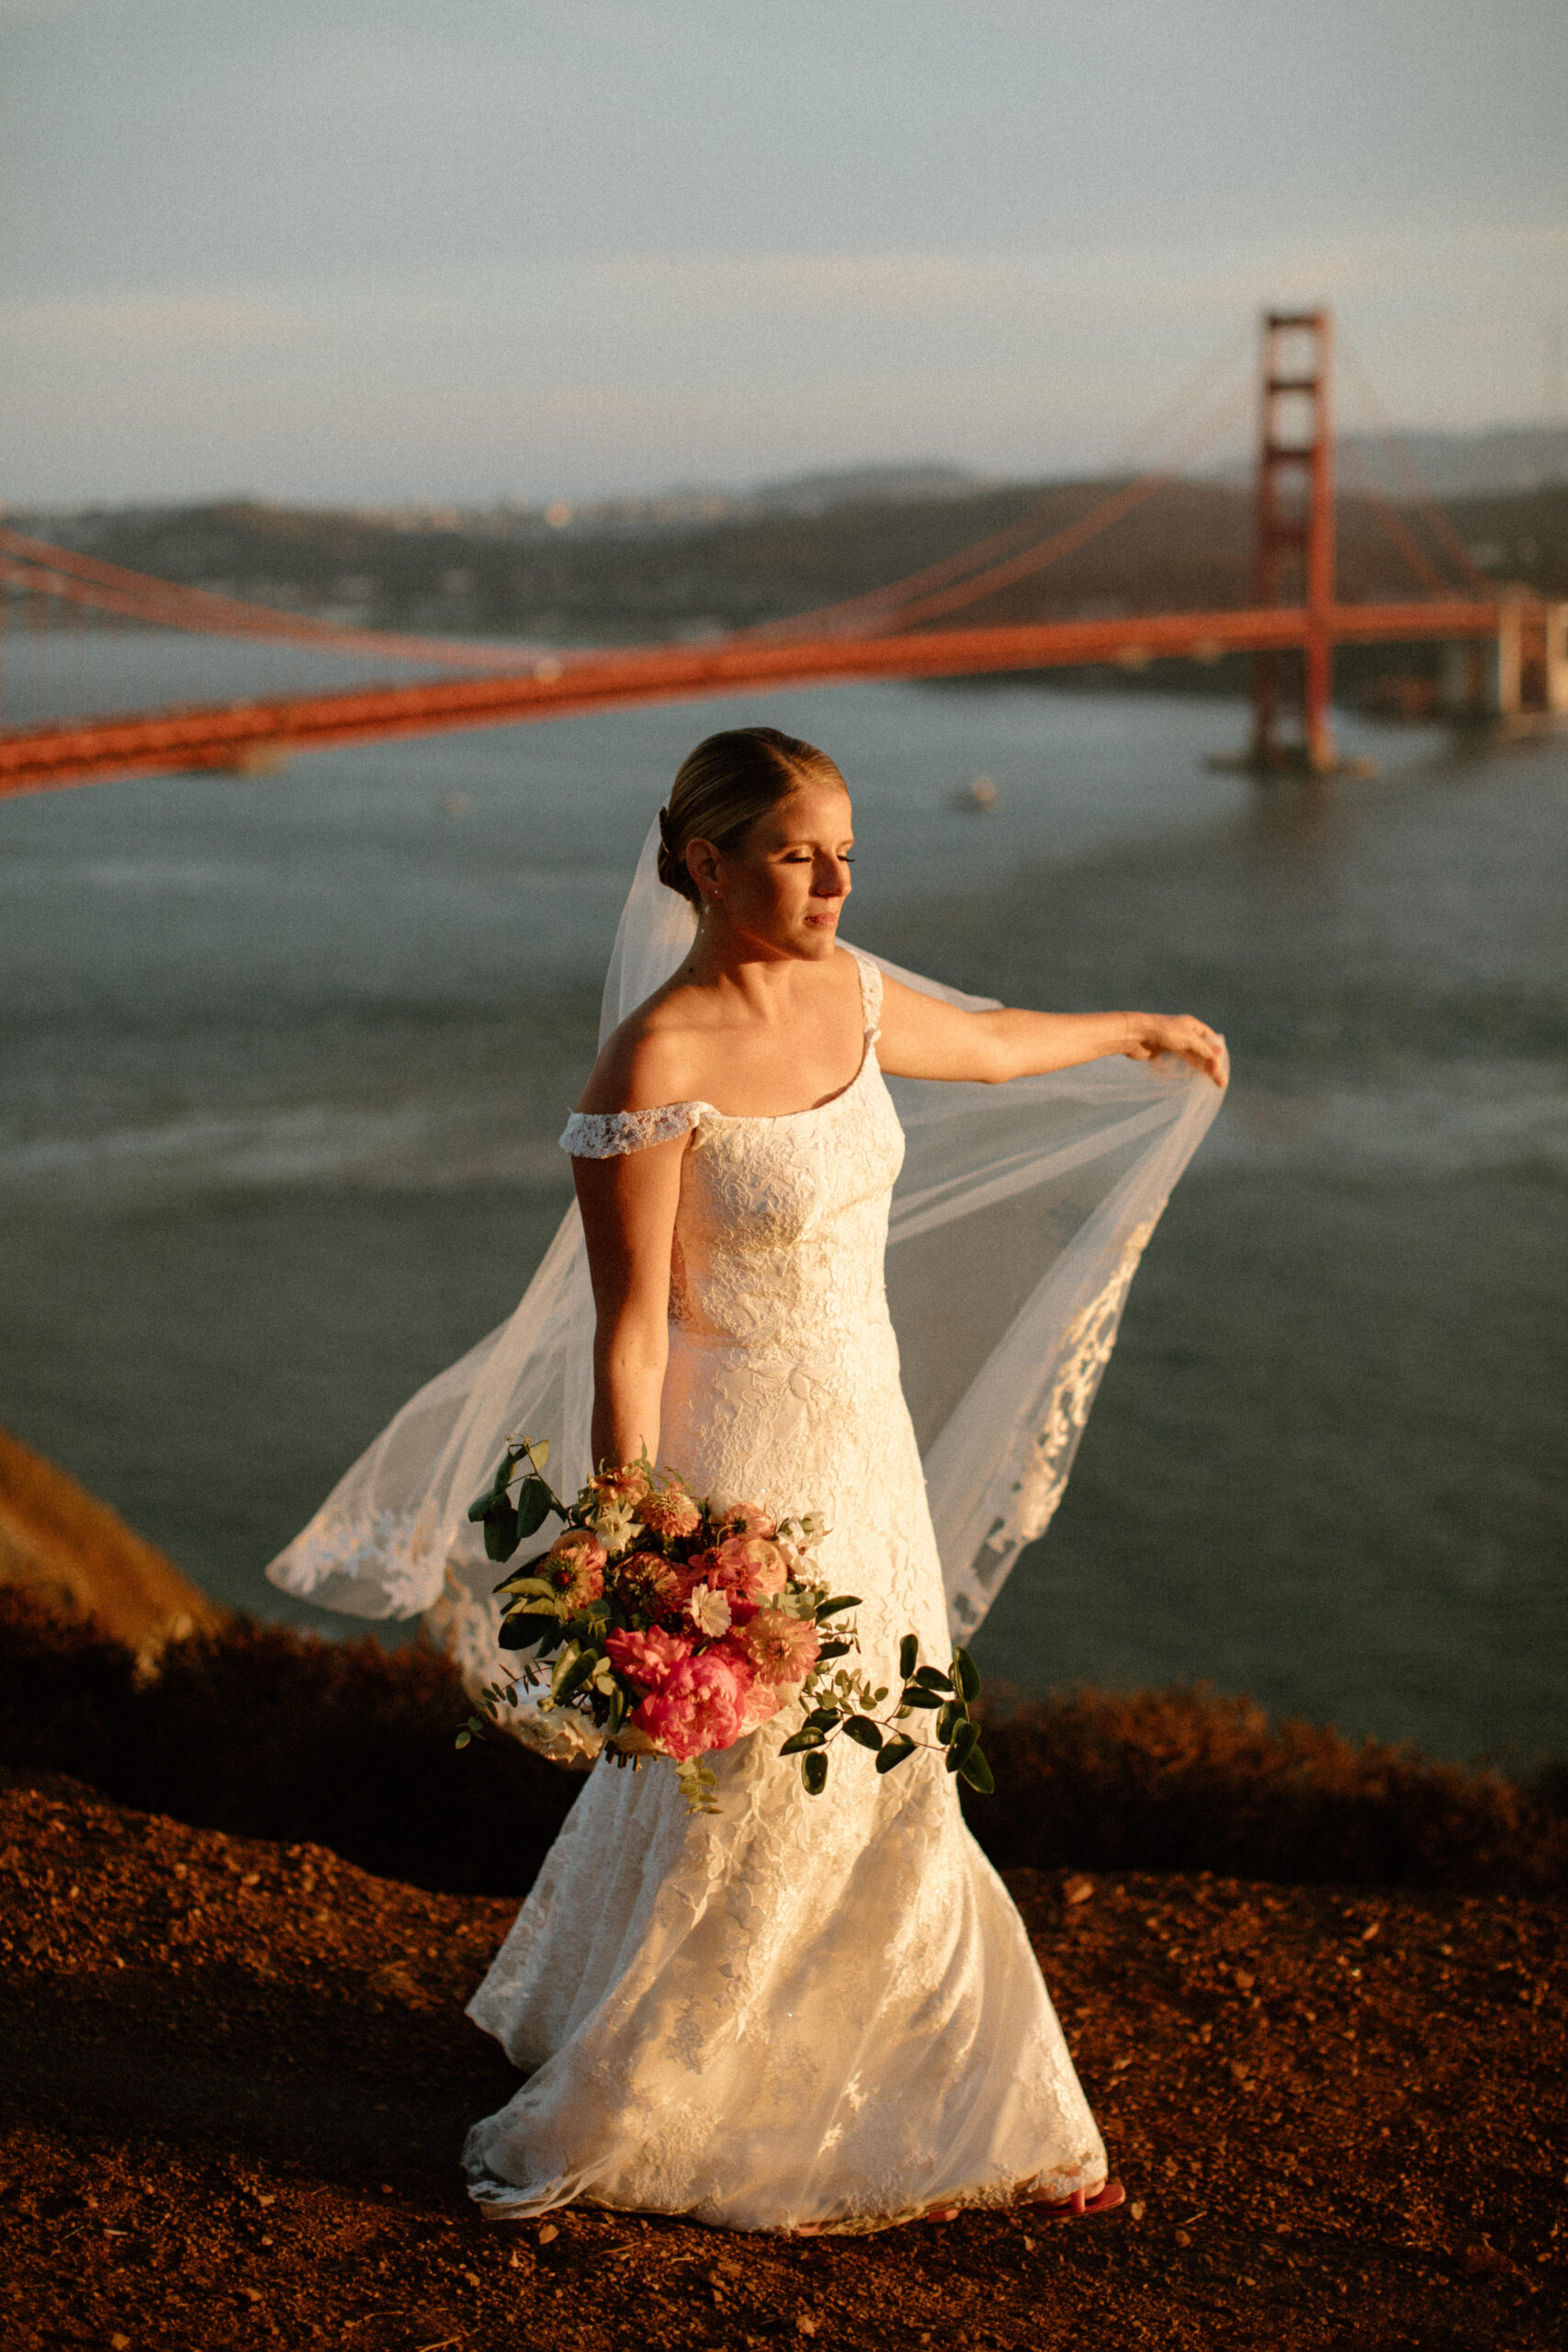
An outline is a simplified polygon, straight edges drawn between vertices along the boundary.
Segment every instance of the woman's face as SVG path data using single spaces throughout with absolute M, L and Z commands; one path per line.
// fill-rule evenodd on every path
M 841 786 L 806 781 L 753 823 L 738 852 L 728 855 L 704 842 L 693 863 L 701 889 L 725 921 L 748 940 L 795 957 L 822 958 L 833 953 L 840 913 L 852 887 L 850 867 L 853 848 L 852 814 L 849 794 Z

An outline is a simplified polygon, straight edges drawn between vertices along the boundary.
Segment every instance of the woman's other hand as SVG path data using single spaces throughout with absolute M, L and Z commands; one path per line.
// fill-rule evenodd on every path
M 1136 1025 L 1133 1040 L 1120 1049 L 1129 1058 L 1149 1061 L 1168 1053 L 1179 1056 L 1222 1088 L 1227 1084 L 1230 1069 L 1224 1037 L 1194 1016 L 1132 1015 Z

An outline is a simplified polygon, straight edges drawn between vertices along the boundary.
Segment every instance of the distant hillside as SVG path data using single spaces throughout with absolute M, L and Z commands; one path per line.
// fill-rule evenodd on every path
M 1347 486 L 1370 484 L 1399 502 L 1412 493 L 1411 463 L 1429 493 L 1443 501 L 1504 496 L 1568 483 L 1568 423 L 1562 424 L 1498 425 L 1470 432 L 1401 431 L 1393 448 L 1387 435 L 1343 432 L 1337 437 L 1341 476 Z M 1212 478 L 1239 487 L 1252 479 L 1251 453 L 1202 469 Z
M 528 635 L 570 642 L 692 636 L 775 618 L 874 588 L 1034 514 L 1043 533 L 1082 517 L 1113 486 L 1103 481 L 959 487 L 947 480 L 915 495 L 869 494 L 812 512 L 806 484 L 799 509 L 701 522 L 655 537 L 574 527 L 510 540 L 490 528 L 409 528 L 362 515 L 246 503 L 99 511 L 51 524 L 74 545 L 136 570 L 384 628 Z M 1250 596 L 1252 513 L 1248 491 L 1219 481 L 1176 481 L 1090 544 L 965 613 L 974 620 L 1029 620 L 1234 605 Z M 1568 483 L 1557 487 L 1450 502 L 1451 518 L 1483 571 L 1568 596 Z M 1348 494 L 1341 502 L 1340 592 L 1350 601 L 1420 593 L 1420 583 L 1371 501 Z M 1405 525 L 1429 549 L 1437 544 L 1418 510 L 1404 509 Z
M 1400 438 L 1430 491 L 1443 500 L 1504 496 L 1568 482 L 1568 423 L 1552 424 L 1499 426 L 1471 433 L 1404 433 Z M 1399 496 L 1406 485 L 1382 455 L 1383 444 L 1371 436 L 1347 436 L 1340 445 L 1367 466 L 1379 487 Z

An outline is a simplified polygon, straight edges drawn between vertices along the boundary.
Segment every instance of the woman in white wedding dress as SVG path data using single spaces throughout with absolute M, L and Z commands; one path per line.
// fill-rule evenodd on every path
M 795 1719 L 792 1710 L 716 1758 L 718 1812 L 689 1817 L 670 1770 L 593 1771 L 469 2011 L 529 2077 L 506 2107 L 473 2128 L 464 2156 L 473 2195 L 496 2219 L 531 2215 L 571 2199 L 671 2213 L 736 2229 L 856 2229 L 1028 2197 L 1068 2214 L 1121 2201 L 1019 1916 L 961 1818 L 955 1780 L 929 1751 L 883 1777 L 862 1750 L 840 1748 L 821 1798 L 777 1752 Z M 592 1454 L 602 1464 L 649 1455 L 679 1469 L 697 1491 L 825 1514 L 832 1531 L 818 1557 L 834 1589 L 856 1593 L 863 1667 L 874 1683 L 894 1683 L 898 1637 L 913 1630 L 928 1659 L 945 1660 L 950 1640 L 942 1570 L 883 1281 L 889 1204 L 906 1144 L 883 1074 L 987 1085 L 1120 1055 L 1175 1055 L 1223 1085 L 1224 1041 L 1194 1019 L 964 1010 L 896 981 L 836 939 L 852 846 L 850 797 L 835 766 L 809 746 L 761 728 L 710 738 L 684 764 L 664 817 L 660 876 L 701 909 L 681 968 L 611 1035 L 568 1130 L 595 1303 Z

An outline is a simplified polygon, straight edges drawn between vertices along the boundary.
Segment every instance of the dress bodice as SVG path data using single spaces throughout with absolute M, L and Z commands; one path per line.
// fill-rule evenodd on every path
M 615 1156 L 691 1131 L 692 1142 L 683 1160 L 671 1261 L 671 1323 L 688 1340 L 746 1345 L 776 1355 L 821 1361 L 846 1338 L 888 1320 L 882 1278 L 890 1194 L 903 1159 L 904 1136 L 875 1057 L 882 977 L 874 965 L 857 956 L 864 1019 L 863 1059 L 852 1083 L 822 1105 L 775 1117 L 731 1116 L 705 1102 L 672 1104 L 634 1113 L 573 1114 L 560 1141 L 574 1156 Z

